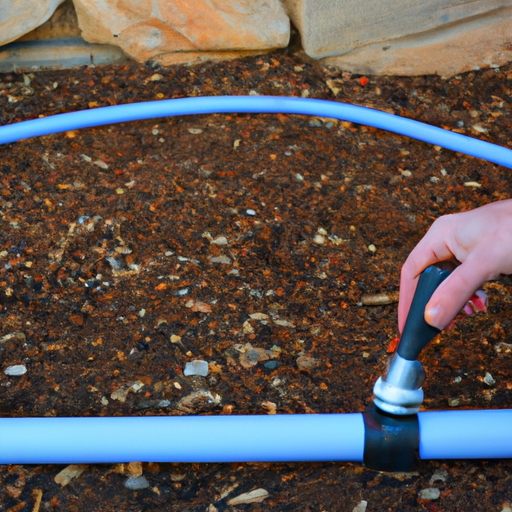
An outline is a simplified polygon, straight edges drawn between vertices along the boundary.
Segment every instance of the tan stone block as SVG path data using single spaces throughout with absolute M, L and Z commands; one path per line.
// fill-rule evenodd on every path
M 495 12 L 443 28 L 382 43 L 368 45 L 354 50 L 344 55 L 323 59 L 322 62 L 359 74 L 384 75 L 414 75 L 437 74 L 446 78 L 463 72 L 488 67 L 497 67 L 512 61 L 512 8 L 505 8 Z
M 171 52 L 219 52 L 239 50 L 261 50 L 287 46 L 289 39 L 289 20 L 279 0 L 156 0 L 152 1 L 140 0 L 121 0 L 114 2 L 107 0 L 74 0 L 82 35 L 88 42 L 114 44 L 120 47 L 129 55 L 141 62 L 158 59 Z
M 332 0 L 282 0 L 285 9 L 300 33 L 305 52 L 311 57 L 317 59 L 346 53 L 360 47 L 425 32 L 439 27 L 448 26 L 459 21 L 491 12 L 497 9 L 512 6 L 512 0 Z
M 17 39 L 27 33 L 46 22 L 52 15 L 56 9 L 64 0 L 39 0 L 35 1 L 23 0 L 2 0 L 0 3 L 0 45 L 6 44 Z

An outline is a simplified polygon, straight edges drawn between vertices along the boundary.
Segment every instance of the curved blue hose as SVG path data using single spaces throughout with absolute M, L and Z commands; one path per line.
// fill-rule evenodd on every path
M 17 123 L 0 127 L 0 144 L 17 141 L 24 138 L 101 125 L 170 116 L 221 113 L 283 113 L 335 118 L 383 129 L 502 165 L 512 169 L 512 151 L 507 148 L 476 139 L 409 119 L 365 107 L 323 100 L 285 97 L 247 96 L 220 96 L 218 97 L 200 97 L 166 100 L 111 106 L 51 116 Z

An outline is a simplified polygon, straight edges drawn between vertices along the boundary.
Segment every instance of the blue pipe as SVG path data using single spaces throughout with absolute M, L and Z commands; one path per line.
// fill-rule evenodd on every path
M 136 461 L 180 462 L 240 462 L 345 461 L 362 462 L 364 458 L 365 430 L 362 413 L 344 414 L 241 416 L 47 418 L 0 418 L 0 464 L 37 464 L 110 463 Z M 512 410 L 422 411 L 418 414 L 419 432 L 419 454 L 421 459 L 475 459 L 512 458 Z
M 16 141 L 25 138 L 108 124 L 170 116 L 221 113 L 282 113 L 317 116 L 340 119 L 383 129 L 502 165 L 512 169 L 512 151 L 503 147 L 399 116 L 364 107 L 324 100 L 282 97 L 248 96 L 219 96 L 186 98 L 111 106 L 51 116 L 17 123 L 0 127 L 0 144 Z
M 362 461 L 364 450 L 364 426 L 361 414 L 326 414 L 312 415 L 299 414 L 293 415 L 243 416 L 137 417 L 31 418 L 0 418 L 0 464 L 95 463 L 107 463 L 137 461 L 172 462 L 321 461 Z
M 512 458 L 512 410 L 459 410 L 455 411 L 435 411 L 418 413 L 420 447 L 419 451 L 421 459 L 471 459 Z

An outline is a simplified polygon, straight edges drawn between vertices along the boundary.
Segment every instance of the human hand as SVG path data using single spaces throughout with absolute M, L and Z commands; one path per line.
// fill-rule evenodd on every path
M 399 330 L 403 330 L 419 277 L 422 271 L 430 265 L 441 262 L 455 259 L 461 264 L 440 284 L 425 307 L 425 321 L 438 329 L 444 329 L 463 307 L 475 292 L 484 282 L 494 279 L 500 274 L 512 274 L 512 200 L 503 200 L 473 210 L 441 217 L 434 222 L 427 233 L 410 254 L 402 268 L 398 314 Z

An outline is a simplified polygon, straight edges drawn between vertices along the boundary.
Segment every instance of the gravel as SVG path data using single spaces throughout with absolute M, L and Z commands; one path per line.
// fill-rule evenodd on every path
M 138 476 L 140 477 L 129 477 L 125 482 L 125 487 L 131 490 L 140 490 L 145 489 L 149 487 L 149 483 L 147 479 L 143 476 Z

